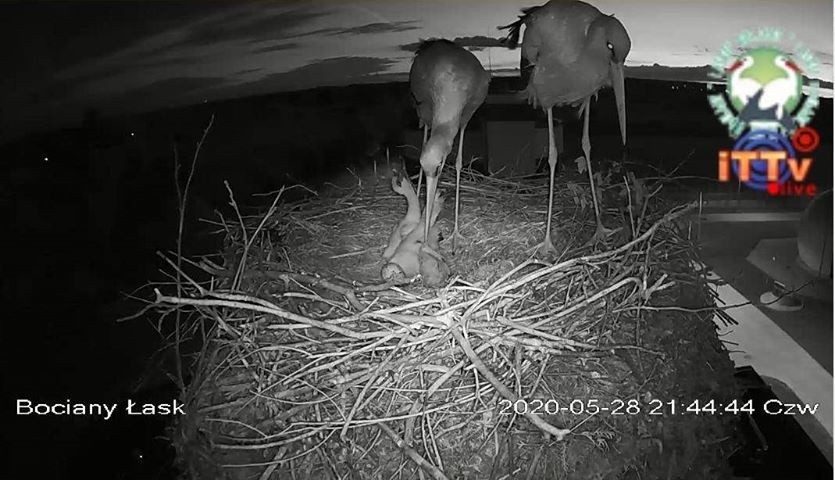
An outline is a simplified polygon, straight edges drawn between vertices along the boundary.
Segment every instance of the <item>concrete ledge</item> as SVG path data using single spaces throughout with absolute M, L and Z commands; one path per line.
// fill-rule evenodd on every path
M 703 222 L 709 223 L 732 222 L 799 222 L 801 217 L 802 212 L 789 212 L 783 211 L 779 212 L 771 211 L 763 212 L 748 212 L 726 213 L 703 213 L 700 215 L 693 215 Z
M 796 238 L 779 238 L 777 239 L 761 239 L 747 257 L 746 260 L 774 280 L 779 282 L 785 286 L 786 290 L 795 291 L 799 295 L 832 303 L 832 281 L 825 278 L 819 278 L 808 271 L 797 261 L 798 254 Z
M 708 279 L 717 282 L 712 285 L 723 305 L 735 305 L 725 311 L 739 324 L 727 326 L 719 317 L 713 318 L 720 338 L 729 343 L 730 357 L 737 367 L 751 365 L 764 378 L 777 379 L 768 383 L 782 386 L 774 392 L 784 402 L 800 402 L 820 405 L 814 415 L 798 415 L 794 417 L 824 455 L 832 464 L 833 432 L 833 377 L 804 349 L 789 335 L 740 293 L 717 275 L 711 272 Z

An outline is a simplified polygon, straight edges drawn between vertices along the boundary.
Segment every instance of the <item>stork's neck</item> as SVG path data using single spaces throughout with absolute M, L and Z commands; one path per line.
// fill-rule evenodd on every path
M 731 76 L 731 81 L 735 83 L 739 81 L 741 79 L 741 75 L 743 71 L 742 67 L 738 67 L 732 71 Z
M 435 125 L 432 126 L 429 142 L 435 141 L 439 145 L 446 146 L 447 150 L 451 149 L 451 147 L 458 130 L 457 119 L 453 122 L 446 122 Z
M 797 82 L 798 78 L 798 72 L 786 65 L 785 64 L 782 68 L 785 73 L 787 74 L 788 78 L 791 82 Z
M 421 165 L 428 176 L 436 176 L 443 161 L 451 150 L 454 139 L 458 129 L 449 123 L 443 123 L 432 127 L 431 131 L 431 135 L 423 149 L 420 160 Z

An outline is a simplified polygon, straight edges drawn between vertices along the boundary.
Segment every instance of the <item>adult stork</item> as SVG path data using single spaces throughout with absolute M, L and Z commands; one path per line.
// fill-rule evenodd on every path
M 429 232 L 434 200 L 439 176 L 446 158 L 452 149 L 454 138 L 458 133 L 459 141 L 456 162 L 456 183 L 455 224 L 453 234 L 453 254 L 459 240 L 459 207 L 460 173 L 462 166 L 462 151 L 466 126 L 487 95 L 490 77 L 476 57 L 463 47 L 444 39 L 434 39 L 422 42 L 416 52 L 410 72 L 410 88 L 415 101 L 420 123 L 424 130 L 424 143 L 420 159 L 421 166 L 426 177 L 426 197 L 424 243 Z
M 597 228 L 592 241 L 604 240 L 611 231 L 603 227 L 590 159 L 589 122 L 590 98 L 604 87 L 611 86 L 614 90 L 622 140 L 626 145 L 626 121 L 623 65 L 631 47 L 631 41 L 622 23 L 612 16 L 601 13 L 597 8 L 580 1 L 552 0 L 542 6 L 526 8 L 516 22 L 499 28 L 510 30 L 505 40 L 513 49 L 518 43 L 522 24 L 526 27 L 522 44 L 522 62 L 523 78 L 527 76 L 526 69 L 530 69 L 526 90 L 529 101 L 535 108 L 543 108 L 547 114 L 549 133 L 549 153 L 550 181 L 548 214 L 544 241 L 539 246 L 540 253 L 544 254 L 554 250 L 550 229 L 553 201 L 554 177 L 557 155 L 554 139 L 552 110 L 554 106 L 580 106 L 584 116 L 582 146 L 586 160 L 597 224 Z
M 776 115 L 778 120 L 780 120 L 789 113 L 786 108 L 791 100 L 797 100 L 801 98 L 802 76 L 800 68 L 790 59 L 784 55 L 780 54 L 775 57 L 773 61 L 774 64 L 785 76 L 771 81 L 763 87 L 763 93 L 760 99 L 760 108 L 764 110 L 776 107 Z
M 728 84 L 732 92 L 733 98 L 739 101 L 742 106 L 746 105 L 756 94 L 761 88 L 759 82 L 753 79 L 743 76 L 744 72 L 754 65 L 754 60 L 752 56 L 748 55 L 744 55 L 727 68 L 727 72 L 729 75 Z

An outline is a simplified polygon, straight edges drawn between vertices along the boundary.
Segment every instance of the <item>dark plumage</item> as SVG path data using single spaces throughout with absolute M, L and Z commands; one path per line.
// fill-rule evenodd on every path
M 594 239 L 605 237 L 607 231 L 602 225 L 590 162 L 590 143 L 588 137 L 588 119 L 590 98 L 602 88 L 610 86 L 614 88 L 623 143 L 626 143 L 625 97 L 623 85 L 623 63 L 631 48 L 631 41 L 623 25 L 612 16 L 605 15 L 596 8 L 584 2 L 571 0 L 552 0 L 542 6 L 523 9 L 517 21 L 499 28 L 509 30 L 504 41 L 512 47 L 517 45 L 523 24 L 525 29 L 522 45 L 521 69 L 529 101 L 534 107 L 546 109 L 549 126 L 549 164 L 551 168 L 549 204 L 545 238 L 540 251 L 553 251 L 550 235 L 550 223 L 552 211 L 554 173 L 557 157 L 553 136 L 553 106 L 581 106 L 584 114 L 583 149 L 586 157 L 598 227 Z
M 424 143 L 420 161 L 427 180 L 427 205 L 425 212 L 427 222 L 425 233 L 429 230 L 428 225 L 439 174 L 445 160 L 451 149 L 456 134 L 460 131 L 458 154 L 456 160 L 456 189 L 455 228 L 453 234 L 453 252 L 457 243 L 458 225 L 460 171 L 462 167 L 462 149 L 464 132 L 469 121 L 484 101 L 487 95 L 490 77 L 476 57 L 464 48 L 444 39 L 423 41 L 418 48 L 410 72 L 410 86 L 421 126 L 424 130 Z

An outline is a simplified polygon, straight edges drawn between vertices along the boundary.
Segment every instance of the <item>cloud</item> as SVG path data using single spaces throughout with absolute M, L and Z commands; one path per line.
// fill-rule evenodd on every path
M 507 46 L 498 38 L 483 36 L 471 36 L 469 37 L 458 37 L 452 40 L 455 43 L 462 46 L 470 48 L 504 47 Z
M 502 43 L 500 39 L 486 36 L 471 36 L 467 37 L 458 37 L 451 40 L 453 42 L 472 51 L 476 51 L 491 47 L 506 47 L 506 45 Z M 406 51 L 415 53 L 422 42 L 427 41 L 423 39 L 418 41 L 407 44 L 401 45 L 399 49 Z
M 205 63 L 212 64 L 213 56 L 205 49 L 218 43 L 237 42 L 255 54 L 285 51 L 303 47 L 287 39 L 315 36 L 369 35 L 418 29 L 417 21 L 378 22 L 352 26 L 310 30 L 309 23 L 335 12 L 297 2 L 297 7 L 288 8 L 286 3 L 278 7 L 268 4 L 245 4 L 213 9 L 191 8 L 165 8 L 146 16 L 141 14 L 153 9 L 135 7 L 117 18 L 134 16 L 142 18 L 142 29 L 129 28 L 123 29 L 138 35 L 107 35 L 107 41 L 103 42 L 97 37 L 91 36 L 98 44 L 109 44 L 105 47 L 87 49 L 92 53 L 83 61 L 62 69 L 53 70 L 49 77 L 41 76 L 40 81 L 17 82 L 9 79 L 1 94 L 5 104 L 13 103 L 18 107 L 34 106 L 71 101 L 84 101 L 103 85 L 131 75 L 157 76 L 157 69 L 171 71 Z M 106 9 L 98 13 L 92 9 L 83 9 L 101 21 L 95 25 L 107 25 L 106 14 L 115 10 Z M 86 16 L 78 14 L 72 17 L 88 23 Z M 120 31 L 120 21 L 107 30 Z M 66 14 L 73 13 L 73 9 L 64 9 Z M 378 66 L 366 64 L 372 71 Z M 33 17 L 38 10 L 30 9 Z M 160 12 L 171 14 L 170 19 Z M 210 85 L 221 89 L 223 85 Z
M 418 21 L 401 21 L 385 23 L 379 22 L 353 27 L 340 29 L 330 35 L 339 35 L 348 34 L 355 35 L 372 34 L 396 32 L 402 32 L 421 29 L 416 25 Z
M 300 90 L 329 85 L 336 85 L 356 83 L 375 78 L 379 75 L 387 73 L 390 66 L 397 63 L 393 60 L 374 57 L 336 57 L 315 62 L 286 72 L 271 74 L 262 79 L 256 81 L 238 85 L 234 88 L 244 91 L 277 91 Z
M 32 70 L 42 74 L 44 69 L 51 73 L 91 59 L 104 57 L 141 43 L 149 37 L 184 24 L 198 22 L 202 18 L 232 10 L 226 2 L 205 2 L 198 4 L 187 2 L 18 2 L 2 4 L 0 19 L 0 40 L 4 46 L 17 46 L 0 51 L 0 60 L 3 65 L 14 65 L 17 74 Z
M 193 8 L 182 11 L 163 8 L 166 12 L 175 13 L 178 19 L 186 21 L 175 27 L 164 21 L 161 15 L 151 16 L 153 25 L 146 27 L 146 37 L 132 40 L 127 48 L 123 42 L 113 42 L 123 48 L 116 50 L 110 49 L 107 55 L 92 55 L 86 60 L 71 67 L 52 73 L 48 80 L 37 85 L 18 83 L 15 89 L 7 88 L 3 90 L 9 102 L 14 95 L 28 104 L 38 104 L 53 101 L 72 100 L 75 94 L 97 90 L 97 85 L 112 80 L 116 77 L 147 73 L 156 69 L 173 69 L 200 64 L 213 59 L 204 49 L 206 44 L 238 38 L 250 40 L 253 35 L 258 42 L 268 41 L 271 35 L 285 36 L 301 24 L 327 14 L 326 12 L 297 9 L 277 13 L 262 6 L 251 5 L 226 7 L 222 10 Z M 145 10 L 131 9 L 135 14 Z M 270 47 L 274 50 L 280 47 Z
M 149 68 L 194 65 L 202 63 L 206 60 L 206 57 L 194 56 L 179 55 L 174 57 L 166 58 L 155 60 L 150 60 L 132 65 L 126 65 L 123 70 L 139 70 Z
M 294 43 L 285 43 L 281 44 L 270 45 L 254 49 L 250 53 L 256 54 L 287 50 L 292 49 L 298 48 L 300 44 Z
M 265 70 L 262 68 L 253 68 L 249 69 L 245 69 L 235 72 L 235 75 L 245 75 L 259 72 Z
M 226 41 L 247 41 L 253 43 L 274 40 L 283 40 L 294 36 L 290 32 L 305 24 L 329 14 L 327 11 L 313 11 L 309 9 L 296 9 L 265 16 L 263 9 L 237 11 L 234 15 L 225 15 L 190 26 L 184 36 L 173 46 L 204 46 Z
M 313 36 L 329 36 L 352 35 L 358 35 L 388 33 L 396 33 L 422 29 L 416 25 L 418 21 L 399 21 L 397 22 L 377 22 L 351 27 L 333 27 L 323 28 L 295 34 L 287 36 L 286 38 L 297 38 Z

